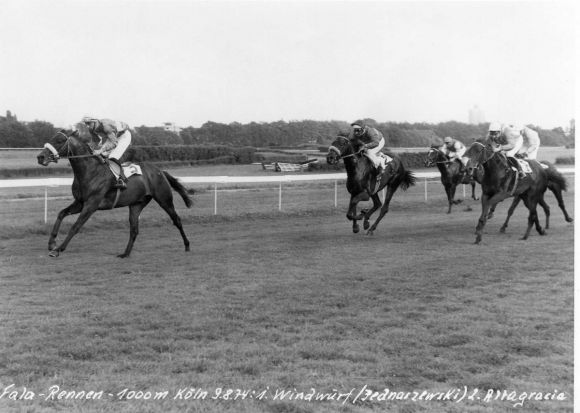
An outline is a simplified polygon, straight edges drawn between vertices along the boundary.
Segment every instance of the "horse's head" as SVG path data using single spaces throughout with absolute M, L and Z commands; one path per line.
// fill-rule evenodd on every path
M 430 167 L 434 165 L 443 158 L 446 156 L 441 152 L 441 151 L 438 146 L 434 144 L 434 145 L 431 146 L 424 163 L 426 167 Z
M 67 157 L 73 155 L 86 154 L 90 154 L 91 151 L 89 146 L 79 138 L 77 131 L 68 132 L 65 130 L 60 130 L 45 144 L 41 152 L 37 156 L 38 163 L 43 166 L 47 166 L 52 162 L 57 163 L 61 157 Z
M 338 135 L 329 148 L 329 151 L 327 155 L 327 163 L 333 165 L 338 163 L 340 159 L 344 158 L 345 156 L 349 156 L 353 154 L 353 148 L 352 143 L 349 138 L 343 135 Z
M 472 178 L 476 170 L 489 161 L 495 154 L 494 149 L 487 143 L 476 141 L 467 149 L 463 156 L 463 157 L 467 159 L 466 166 L 468 173 L 468 177 Z

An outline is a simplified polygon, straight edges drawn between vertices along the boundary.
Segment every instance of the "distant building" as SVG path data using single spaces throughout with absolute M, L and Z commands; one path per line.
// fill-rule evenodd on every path
M 479 124 L 484 123 L 486 122 L 484 112 L 476 105 L 471 109 L 469 111 L 469 124 L 473 124 L 475 125 Z
M 179 134 L 182 130 L 182 128 L 177 126 L 176 124 L 169 122 L 164 122 L 163 125 L 164 130 L 170 132 L 177 134 Z

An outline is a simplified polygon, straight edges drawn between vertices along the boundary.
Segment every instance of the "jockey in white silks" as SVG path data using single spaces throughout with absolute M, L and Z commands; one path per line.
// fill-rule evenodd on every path
M 449 159 L 450 161 L 459 160 L 464 167 L 466 165 L 467 159 L 463 157 L 466 151 L 465 145 L 461 142 L 457 140 L 447 136 L 444 140 L 444 144 L 440 148 L 441 152 L 445 154 Z
M 515 154 L 519 154 L 528 159 L 536 159 L 537 154 L 540 144 L 538 133 L 529 128 L 516 126 L 512 124 L 502 125 L 498 123 L 491 123 L 489 127 L 488 138 L 498 146 L 493 147 L 495 151 L 503 151 L 506 156 L 514 159 L 513 164 L 516 166 L 521 177 L 525 176 L 519 163 L 515 158 Z
M 98 145 L 93 154 L 102 156 L 117 164 L 119 171 L 119 178 L 114 187 L 125 190 L 127 179 L 124 174 L 120 159 L 131 143 L 131 134 L 129 126 L 126 123 L 107 119 L 98 119 L 90 117 L 85 117 L 81 120 L 87 127 L 92 137 L 98 139 Z
M 364 122 L 359 120 L 352 123 L 351 125 L 353 129 L 352 132 L 355 138 L 361 141 L 364 145 L 364 154 L 373 164 L 377 172 L 377 179 L 380 179 L 380 177 L 384 171 L 383 163 L 382 159 L 377 155 L 385 145 L 385 139 L 381 132 L 374 128 L 367 126 Z

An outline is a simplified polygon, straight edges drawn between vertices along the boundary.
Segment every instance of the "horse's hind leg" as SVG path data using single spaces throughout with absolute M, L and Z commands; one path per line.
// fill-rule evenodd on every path
M 544 199 L 544 198 L 543 194 L 539 201 L 540 206 L 541 206 L 544 211 L 546 219 L 545 230 L 549 229 L 550 212 L 550 208 L 547 204 Z
M 550 188 L 552 191 L 557 200 L 558 204 L 564 215 L 566 222 L 573 222 L 573 218 L 571 218 L 567 212 L 562 196 L 561 190 L 560 189 Z
M 155 199 L 158 203 L 166 212 L 171 218 L 173 223 L 178 229 L 182 237 L 185 247 L 185 251 L 190 251 L 190 243 L 183 229 L 182 223 L 180 218 L 175 210 L 173 203 L 172 197 L 171 197 L 163 201 L 157 198 Z
M 379 194 L 375 194 L 371 196 L 371 198 L 373 202 L 373 207 L 365 214 L 363 223 L 363 227 L 366 231 L 370 226 L 369 219 L 376 210 L 380 208 L 382 204 L 378 195 Z
M 508 211 L 506 219 L 500 229 L 500 233 L 505 233 L 506 228 L 508 227 L 508 223 L 515 210 L 521 199 L 519 196 L 515 196 L 513 200 Z
M 59 212 L 58 216 L 53 226 L 49 239 L 48 246 L 48 250 L 51 251 L 55 248 L 56 242 L 56 238 L 58 234 L 60 226 L 63 220 L 66 216 L 79 213 L 82 209 L 82 202 L 75 200 L 74 202 Z
M 139 217 L 142 211 L 149 203 L 150 199 L 148 199 L 142 203 L 132 205 L 129 207 L 130 215 L 129 213 L 130 231 L 130 235 L 128 243 L 125 250 L 122 254 L 118 255 L 119 258 L 125 258 L 129 256 L 131 252 L 136 238 L 139 232 Z
M 538 217 L 537 212 L 537 206 L 538 200 L 534 200 L 527 197 L 523 198 L 523 199 L 526 206 L 529 210 L 528 223 L 526 231 L 524 235 L 520 240 L 527 240 L 531 231 L 532 226 L 535 224 L 537 232 L 541 235 L 545 235 L 545 231 L 541 228 Z
M 390 202 L 397 188 L 395 187 L 387 186 L 387 189 L 384 201 L 378 217 L 375 221 L 371 227 L 367 232 L 367 235 L 372 235 L 376 229 L 379 223 L 388 211 Z

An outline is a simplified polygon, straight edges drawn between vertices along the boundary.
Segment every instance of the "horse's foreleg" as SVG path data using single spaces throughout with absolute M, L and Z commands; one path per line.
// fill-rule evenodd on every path
M 125 258 L 129 256 L 131 252 L 136 238 L 139 232 L 139 217 L 142 211 L 149 202 L 149 199 L 142 203 L 131 205 L 129 209 L 130 237 L 127 245 L 123 254 L 118 255 L 119 258 Z
M 448 209 L 447 214 L 451 213 L 453 202 L 453 198 L 451 194 L 451 185 L 449 184 L 444 184 L 444 186 L 446 194 L 448 201 Z
M 512 215 L 515 210 L 521 199 L 519 196 L 515 196 L 517 197 L 514 197 L 513 201 L 508 210 L 507 216 L 505 221 L 501 227 L 500 229 L 500 233 L 505 233 L 506 228 L 508 227 L 508 223 Z
M 58 234 L 60 226 L 63 220 L 66 216 L 79 213 L 82 209 L 82 202 L 75 200 L 74 202 L 62 210 L 60 211 L 51 231 L 48 243 L 48 249 L 49 251 L 53 250 L 56 244 L 56 238 Z
M 388 211 L 390 202 L 397 188 L 395 188 L 388 186 L 382 206 L 379 215 L 371 227 L 367 232 L 367 235 L 372 235 L 376 229 L 379 223 Z
M 476 227 L 476 237 L 475 244 L 479 244 L 481 242 L 482 238 L 483 229 L 486 223 L 488 216 L 489 211 L 495 209 L 495 206 L 504 199 L 508 197 L 509 195 L 505 193 L 499 193 L 492 196 L 483 193 L 481 198 L 482 202 L 482 213 L 478 221 L 478 225 Z
M 68 244 L 73 237 L 73 236 L 77 234 L 80 229 L 86 222 L 90 217 L 98 208 L 98 202 L 93 202 L 89 204 L 85 203 L 76 222 L 73 225 L 69 231 L 65 239 L 58 247 L 54 248 L 50 251 L 49 256 L 53 257 L 57 257 L 59 253 L 65 250 Z
M 349 204 L 349 208 L 347 214 L 347 219 L 353 221 L 353 233 L 357 233 L 361 230 L 357 222 L 357 221 L 363 218 L 364 214 L 357 215 L 356 210 L 357 212 L 357 206 L 360 201 L 365 201 L 369 199 L 368 193 L 364 192 L 359 193 L 359 194 L 351 196 Z
M 480 198 L 476 197 L 475 192 L 476 183 L 475 182 L 471 182 L 472 192 L 471 190 L 472 194 L 471 196 L 473 200 L 477 200 Z
M 381 203 L 379 195 L 375 193 L 375 194 L 371 196 L 371 198 L 373 202 L 373 206 L 370 210 L 366 212 L 363 223 L 363 227 L 366 231 L 368 229 L 370 225 L 369 220 L 372 215 L 375 211 L 381 207 L 382 203 Z

